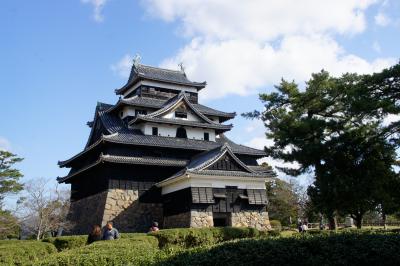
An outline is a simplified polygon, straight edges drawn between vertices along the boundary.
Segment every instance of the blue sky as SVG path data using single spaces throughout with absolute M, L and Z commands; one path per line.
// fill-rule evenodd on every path
M 324 68 L 336 75 L 346 72 L 370 73 L 391 65 L 399 61 L 400 33 L 400 0 L 350 0 L 326 1 L 314 0 L 292 1 L 211 1 L 145 0 L 141 1 L 125 0 L 104 0 L 34 1 L 4 0 L 0 12 L 1 60 L 0 69 L 1 93 L 0 148 L 8 149 L 25 158 L 19 166 L 27 179 L 42 177 L 54 179 L 66 174 L 66 169 L 59 169 L 56 161 L 66 159 L 83 149 L 90 130 L 85 124 L 92 119 L 97 100 L 113 104 L 118 100 L 113 90 L 125 84 L 132 57 L 140 53 L 144 64 L 176 68 L 179 62 L 183 62 L 190 79 L 197 81 L 208 81 L 208 86 L 203 93 L 202 101 L 208 105 L 224 111 L 235 111 L 239 113 L 262 107 L 257 98 L 257 92 L 273 90 L 273 86 L 283 77 L 303 83 L 312 73 Z M 271 142 L 264 139 L 263 126 L 258 122 L 248 121 L 239 117 L 233 120 L 235 128 L 228 135 L 237 142 L 261 148 Z

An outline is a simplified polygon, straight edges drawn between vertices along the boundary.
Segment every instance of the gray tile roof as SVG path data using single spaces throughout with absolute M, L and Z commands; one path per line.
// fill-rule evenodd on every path
M 128 124 L 131 125 L 144 121 L 167 124 L 184 125 L 193 127 L 208 128 L 219 130 L 219 132 L 227 131 L 231 129 L 233 125 L 225 125 L 212 121 L 205 116 L 191 104 L 187 97 L 185 93 L 182 92 L 165 102 L 164 106 L 156 111 L 146 115 L 139 115 Z M 161 118 L 162 115 L 169 112 L 182 103 L 182 102 L 202 120 L 202 122 L 183 120 L 185 119 L 171 119 Z
M 160 117 L 161 115 L 166 113 L 172 110 L 176 107 L 183 102 L 192 111 L 205 122 L 211 124 L 217 124 L 209 119 L 205 116 L 198 110 L 196 109 L 188 99 L 185 93 L 184 92 L 180 92 L 179 94 L 165 102 L 165 103 L 162 108 L 158 110 L 147 115 L 145 116 L 150 117 Z
M 160 147 L 182 149 L 203 151 L 207 151 L 216 148 L 221 147 L 224 143 L 228 143 L 235 154 L 240 154 L 254 156 L 261 158 L 266 156 L 264 151 L 241 145 L 235 143 L 222 134 L 221 133 L 214 143 L 214 141 L 197 140 L 149 135 L 144 135 L 140 130 L 130 129 L 125 125 L 121 119 L 114 114 L 107 112 L 113 105 L 98 103 L 97 109 L 98 111 L 95 117 L 94 122 L 99 119 L 107 132 L 107 134 L 92 142 L 92 144 L 86 146 L 84 150 L 67 160 L 63 161 L 59 161 L 59 166 L 64 167 L 69 163 L 91 150 L 95 148 L 102 143 L 105 142 L 117 143 L 130 145 Z M 95 129 L 92 127 L 91 136 Z
M 213 176 L 234 176 L 239 177 L 260 178 L 264 178 L 273 177 L 268 174 L 263 172 L 258 172 L 254 171 L 244 164 L 240 159 L 236 157 L 231 148 L 226 142 L 225 144 L 221 146 L 193 157 L 189 164 L 186 167 L 170 177 L 158 183 L 161 186 L 166 183 L 175 179 L 180 178 L 185 174 L 189 174 Z M 207 168 L 212 165 L 225 155 L 226 153 L 242 167 L 242 171 L 234 170 L 236 171 L 226 170 L 211 170 Z
M 119 100 L 115 107 L 123 105 L 127 105 L 134 106 L 152 108 L 157 109 L 161 108 L 165 105 L 166 101 L 167 100 L 161 100 L 153 98 L 138 96 L 134 96 L 130 98 L 124 98 Z M 214 116 L 225 118 L 233 118 L 237 115 L 236 114 L 235 112 L 223 112 L 201 104 L 196 104 L 192 103 L 193 106 L 203 114 L 205 115 Z
M 188 165 L 185 170 L 187 172 L 199 174 L 211 175 L 215 175 L 252 176 L 256 176 L 265 177 L 265 173 L 254 171 L 244 164 L 240 159 L 236 157 L 228 143 L 226 143 L 220 147 L 211 150 L 200 154 L 194 157 Z M 242 171 L 234 171 L 212 170 L 206 169 L 212 165 L 225 155 L 227 154 L 242 167 Z
M 263 166 L 259 165 L 255 166 L 247 166 L 251 169 L 256 172 L 264 173 L 271 177 L 275 177 L 276 176 L 276 172 L 271 168 L 267 168 Z
M 188 161 L 184 159 L 168 158 L 146 157 L 141 156 L 141 157 L 126 156 L 104 155 L 102 157 L 103 161 L 117 163 L 130 164 L 147 165 L 164 166 L 183 167 L 187 165 Z
M 184 139 L 148 135 L 144 135 L 141 131 L 127 128 L 119 118 L 106 112 L 100 112 L 99 116 L 110 135 L 104 136 L 104 140 L 115 142 L 130 144 L 166 147 L 199 150 L 209 150 L 221 146 L 225 143 L 228 143 L 234 153 L 252 155 L 263 157 L 267 154 L 264 151 L 241 145 L 235 143 L 222 134 L 217 138 L 215 142 L 211 141 Z
M 130 76 L 126 85 L 119 89 L 115 91 L 118 94 L 122 94 L 135 83 L 138 79 L 144 79 L 163 82 L 171 83 L 175 84 L 191 86 L 200 89 L 204 88 L 206 86 L 206 82 L 193 82 L 189 80 L 184 72 L 180 71 L 173 70 L 155 67 L 145 65 L 141 64 L 136 64 L 138 65 L 133 64 L 131 71 Z
M 107 155 L 101 154 L 98 159 L 98 160 L 82 168 L 75 171 L 71 171 L 67 176 L 57 178 L 58 182 L 64 182 L 69 179 L 73 177 L 94 167 L 102 162 L 107 162 L 124 164 L 143 165 L 163 166 L 178 167 L 183 167 L 187 165 L 188 161 L 184 159 L 168 158 L 146 157 L 125 156 Z

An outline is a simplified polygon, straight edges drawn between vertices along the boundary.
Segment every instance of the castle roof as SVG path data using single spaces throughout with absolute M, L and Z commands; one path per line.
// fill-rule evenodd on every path
M 239 178 L 243 177 L 256 179 L 275 175 L 271 169 L 256 169 L 245 164 L 257 164 L 256 159 L 267 156 L 264 151 L 237 144 L 230 140 L 222 133 L 231 129 L 233 125 L 219 123 L 235 117 L 235 113 L 222 112 L 197 103 L 197 97 L 192 97 L 193 92 L 181 91 L 182 87 L 177 86 L 166 101 L 148 96 L 144 96 L 137 90 L 138 95 L 128 98 L 122 98 L 114 105 L 98 102 L 95 111 L 93 121 L 87 123 L 91 128 L 90 136 L 84 150 L 69 159 L 58 163 L 60 167 L 67 167 L 72 168 L 67 176 L 58 178 L 58 182 L 74 182 L 80 174 L 86 176 L 93 171 L 101 171 L 100 164 L 107 162 L 107 166 L 127 169 L 143 169 L 147 171 L 149 167 L 138 167 L 134 165 L 167 167 L 169 172 L 164 178 L 181 169 L 177 174 L 184 173 L 212 176 L 230 176 Z M 205 82 L 201 83 L 189 81 L 183 71 L 177 71 L 151 67 L 136 63 L 132 68 L 131 75 L 126 85 L 116 92 L 122 94 L 140 79 L 145 79 L 174 84 L 184 85 L 188 87 L 194 87 L 199 90 L 205 86 Z M 181 125 L 197 134 L 190 138 L 167 137 L 166 129 L 176 128 Z M 164 130 L 163 136 L 157 135 L 149 135 L 148 130 L 154 124 L 163 124 L 174 125 L 174 127 L 159 127 Z M 230 164 L 234 169 L 225 169 L 212 166 L 224 156 L 228 157 Z M 209 140 L 204 140 L 197 136 L 203 132 L 213 135 Z M 126 106 L 134 107 L 122 112 L 116 111 Z M 137 111 L 145 111 L 150 113 L 141 114 Z M 213 121 L 214 117 L 218 117 L 219 122 Z M 185 113 L 184 117 L 177 117 L 181 113 Z M 135 108 L 143 106 L 145 110 Z
M 189 80 L 184 72 L 182 71 L 173 70 L 155 67 L 145 65 L 141 64 L 133 64 L 131 70 L 130 75 L 128 81 L 122 88 L 115 90 L 116 94 L 122 94 L 131 87 L 138 81 L 142 79 L 156 81 L 166 83 L 189 86 L 197 88 L 199 90 L 206 86 L 206 82 L 193 82 Z
M 209 119 L 205 116 L 194 106 L 190 102 L 186 97 L 185 93 L 182 92 L 177 95 L 164 103 L 164 105 L 158 110 L 147 115 L 138 115 L 136 118 L 129 122 L 129 126 L 135 124 L 142 122 L 151 122 L 163 124 L 169 124 L 190 126 L 194 127 L 215 129 L 219 132 L 227 131 L 231 129 L 233 125 L 226 125 L 214 122 Z M 162 115 L 167 113 L 178 106 L 180 103 L 184 103 L 192 111 L 202 120 L 201 122 L 197 121 L 184 120 L 180 119 L 163 118 Z
M 101 163 L 106 162 L 121 164 L 142 165 L 164 166 L 175 167 L 183 167 L 187 165 L 188 161 L 184 159 L 168 158 L 145 157 L 143 156 L 138 157 L 134 156 L 125 156 L 107 155 L 101 154 L 98 159 L 98 160 L 81 168 L 76 171 L 72 171 L 66 176 L 57 178 L 57 182 L 64 182 L 96 166 Z
M 221 177 L 223 176 L 238 177 L 259 178 L 263 178 L 272 177 L 276 175 L 272 170 L 268 171 L 256 171 L 251 169 L 238 158 L 233 152 L 229 144 L 225 143 L 221 146 L 216 148 L 209 151 L 204 152 L 192 158 L 190 162 L 185 168 L 181 170 L 171 177 L 161 181 L 156 186 L 162 187 L 172 183 L 184 176 L 198 175 L 213 176 L 217 176 Z M 217 163 L 222 159 L 227 160 L 232 160 L 236 165 L 236 167 L 232 169 L 226 169 Z M 224 156 L 226 156 L 229 158 L 224 158 Z
M 117 109 L 122 106 L 126 105 L 136 107 L 144 107 L 158 109 L 162 108 L 168 100 L 162 100 L 154 98 L 144 97 L 140 97 L 136 95 L 129 98 L 123 98 L 118 101 L 113 107 L 109 109 L 109 113 Z M 204 115 L 213 116 L 224 118 L 226 118 L 221 120 L 227 120 L 235 117 L 237 113 L 233 112 L 226 112 L 220 111 L 204 105 L 192 103 L 195 108 Z

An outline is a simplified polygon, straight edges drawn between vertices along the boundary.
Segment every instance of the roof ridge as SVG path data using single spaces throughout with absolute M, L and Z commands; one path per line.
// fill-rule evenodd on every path
M 177 70 L 169 69 L 161 67 L 157 67 L 144 64 L 140 64 L 142 63 L 138 64 L 139 67 L 142 66 L 149 68 L 160 70 L 168 71 L 172 72 L 176 72 L 181 74 L 184 75 L 184 74 L 181 70 Z

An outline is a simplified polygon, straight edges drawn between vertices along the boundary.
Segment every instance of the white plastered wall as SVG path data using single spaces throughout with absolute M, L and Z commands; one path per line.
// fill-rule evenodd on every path
M 199 175 L 195 176 L 189 176 L 191 175 L 180 178 L 177 178 L 176 182 L 171 182 L 168 184 L 162 184 L 162 194 L 164 195 L 170 193 L 190 187 L 201 187 L 224 188 L 227 186 L 236 186 L 240 189 L 266 189 L 265 185 L 266 179 L 262 178 L 236 177 L 212 176 L 203 176 Z
M 178 127 L 181 127 L 177 125 L 170 125 L 151 123 L 143 123 L 134 127 L 137 128 L 141 130 L 145 135 L 152 135 L 152 128 L 157 126 L 158 130 L 158 134 L 159 136 L 168 137 L 176 137 L 176 132 Z M 215 131 L 211 129 L 204 129 L 198 128 L 184 127 L 186 130 L 187 135 L 188 139 L 203 140 L 204 140 L 204 134 L 205 132 L 209 133 L 209 141 L 215 141 Z

